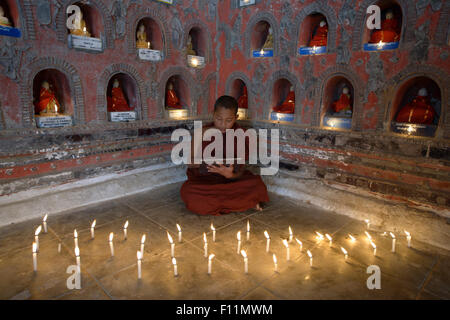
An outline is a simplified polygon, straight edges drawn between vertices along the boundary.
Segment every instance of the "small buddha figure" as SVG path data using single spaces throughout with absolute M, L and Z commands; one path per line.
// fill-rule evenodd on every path
M 315 47 L 322 46 L 327 46 L 327 42 L 328 26 L 325 20 L 322 20 L 316 30 L 310 41 L 309 46 L 312 47 L 317 46 Z
M 83 18 L 83 14 L 80 10 L 80 26 L 79 24 L 78 28 L 70 29 L 70 34 L 78 36 L 91 37 L 91 35 L 89 31 L 87 30 L 87 26 L 85 21 Z
M 348 87 L 344 87 L 340 96 L 338 100 L 332 103 L 332 109 L 333 109 L 335 113 L 350 113 L 350 115 L 352 111 L 352 107 L 351 96 Z
M 243 92 L 242 96 L 239 97 L 238 102 L 238 108 L 248 109 L 248 97 L 247 88 L 244 84 L 243 91 Z
M 5 14 L 4 10 L 2 6 L 0 6 L 0 24 L 1 26 L 12 27 L 12 25 L 8 18 L 5 15 Z
M 274 45 L 273 44 L 273 32 L 271 27 L 269 27 L 268 32 L 268 34 L 264 44 L 262 48 L 262 50 L 265 49 L 273 49 Z
M 400 37 L 400 27 L 398 20 L 394 16 L 393 10 L 389 10 L 386 12 L 385 19 L 381 23 L 381 30 L 374 29 L 372 33 L 370 38 L 369 43 L 377 43 L 382 42 L 386 43 L 399 41 Z
M 41 85 L 39 100 L 35 105 L 35 113 L 44 116 L 56 116 L 61 112 L 61 108 L 59 103 L 53 91 L 50 87 L 50 84 L 45 80 Z
M 412 101 L 401 108 L 396 117 L 396 121 L 402 123 L 425 124 L 432 124 L 434 120 L 436 113 L 434 109 L 430 104 L 428 93 L 426 88 L 422 88 L 418 91 L 418 95 Z
M 192 39 L 191 35 L 188 35 L 188 39 L 186 49 L 187 55 L 192 55 L 197 56 L 197 54 L 195 50 L 193 48 Z
M 169 108 L 182 109 L 179 98 L 177 96 L 173 87 L 173 85 L 171 81 L 168 85 L 166 93 L 166 107 Z
M 293 114 L 295 111 L 295 95 L 294 88 L 295 87 L 291 86 L 290 91 L 287 97 L 282 104 L 273 108 L 273 111 L 279 113 L 284 113 Z
M 111 97 L 108 97 L 107 100 L 108 108 L 108 112 L 125 112 L 133 110 L 129 106 L 125 98 L 125 96 L 121 88 L 120 87 L 118 79 L 114 79 L 113 87 L 111 93 Z
M 141 24 L 137 32 L 137 36 L 136 47 L 139 49 L 151 49 L 151 44 L 148 40 L 147 42 L 147 35 L 145 30 L 145 26 L 142 24 Z

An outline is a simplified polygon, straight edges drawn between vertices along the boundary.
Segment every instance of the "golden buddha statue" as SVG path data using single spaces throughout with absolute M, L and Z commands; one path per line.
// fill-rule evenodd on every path
M 268 34 L 264 44 L 262 48 L 262 50 L 267 49 L 273 50 L 273 32 L 271 27 L 269 27 L 268 32 Z
M 12 27 L 12 25 L 8 18 L 5 15 L 5 14 L 4 10 L 2 6 L 0 6 L 0 24 L 1 26 Z
M 147 35 L 145 30 L 145 26 L 142 24 L 141 24 L 137 32 L 137 36 L 136 47 L 139 49 L 151 49 L 151 44 L 148 40 L 147 42 Z
M 187 55 L 192 55 L 197 56 L 197 54 L 195 50 L 193 48 L 192 39 L 191 35 L 188 35 L 188 39 L 186 49 Z
M 87 30 L 87 26 L 85 20 L 83 19 L 83 15 L 81 11 L 80 12 L 80 22 L 79 26 L 75 26 L 77 27 L 73 29 L 70 29 L 70 34 L 78 36 L 91 37 L 91 35 L 89 31 Z
M 61 112 L 61 108 L 56 98 L 55 93 L 51 90 L 50 85 L 47 81 L 44 81 L 41 86 L 39 98 L 39 102 L 35 103 L 36 113 L 42 116 L 58 116 Z

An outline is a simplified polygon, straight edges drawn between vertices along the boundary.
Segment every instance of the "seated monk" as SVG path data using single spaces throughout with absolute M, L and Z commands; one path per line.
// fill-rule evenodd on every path
M 322 20 L 316 30 L 314 34 L 314 35 L 310 41 L 309 46 L 312 47 L 317 46 L 315 47 L 322 46 L 327 46 L 327 40 L 328 28 L 327 24 L 325 20 Z
M 287 97 L 284 102 L 280 105 L 273 108 L 273 111 L 278 113 L 282 113 L 293 114 L 295 111 L 295 95 L 293 86 L 291 86 L 290 89 L 290 91 Z
M 380 41 L 386 43 L 395 42 L 399 41 L 400 37 L 400 27 L 397 19 L 395 18 L 392 10 L 388 10 L 386 14 L 385 19 L 381 23 L 381 30 L 373 30 L 370 38 L 369 43 L 379 43 Z
M 274 45 L 273 44 L 273 32 L 271 27 L 269 27 L 268 34 L 264 44 L 262 48 L 263 49 L 273 49 Z
M 166 107 L 169 108 L 182 109 L 183 107 L 181 106 L 179 98 L 178 98 L 171 82 L 168 85 L 168 87 L 166 93 Z
M 5 14 L 4 10 L 2 6 L 0 6 L 0 24 L 1 26 L 12 27 L 12 25 L 8 18 L 5 15 Z
M 118 79 L 115 79 L 111 93 L 112 95 L 111 97 L 107 97 L 108 111 L 109 112 L 125 112 L 133 110 L 129 106 L 126 100 L 123 92 L 119 85 L 119 83 Z
M 234 212 L 242 212 L 252 208 L 261 210 L 260 202 L 268 202 L 269 199 L 266 186 L 259 175 L 255 175 L 245 168 L 244 164 L 232 164 L 228 166 L 224 164 L 218 165 L 211 165 L 189 164 L 187 171 L 188 180 L 182 185 L 180 192 L 182 200 L 184 201 L 187 209 L 195 213 L 202 215 L 219 215 Z M 226 129 L 233 129 L 235 130 L 240 128 L 236 122 L 237 118 L 237 101 L 233 97 L 227 96 L 223 96 L 218 98 L 214 106 L 213 123 L 203 127 L 203 132 L 212 127 L 219 130 L 223 133 L 223 155 L 226 156 Z M 212 141 L 202 141 L 202 151 L 211 143 L 215 140 L 212 137 Z M 248 160 L 248 144 L 246 144 L 245 156 Z M 236 157 L 237 145 L 235 138 L 235 155 Z M 194 151 L 191 151 L 192 159 L 194 158 Z
M 412 102 L 405 105 L 399 112 L 396 117 L 396 121 L 402 123 L 425 124 L 432 124 L 434 120 L 436 114 L 434 108 L 430 104 L 426 88 L 421 88 L 418 93 L 418 97 L 414 98 Z
M 91 35 L 87 28 L 85 20 L 83 19 L 83 15 L 81 11 L 80 12 L 80 25 L 73 29 L 70 29 L 70 34 L 78 36 L 91 37 Z
M 42 115 L 57 115 L 61 110 L 60 105 L 53 91 L 51 90 L 50 85 L 47 81 L 44 81 L 41 86 L 39 100 L 35 105 L 35 114 Z
M 336 101 L 332 103 L 332 108 L 334 112 L 338 113 L 342 111 L 351 111 L 352 109 L 352 105 L 351 96 L 347 87 L 344 87 L 341 94 L 340 98 Z
M 138 49 L 151 49 L 151 44 L 148 40 L 147 42 L 147 35 L 145 31 L 145 26 L 142 24 L 141 24 L 137 33 L 137 37 L 136 46 Z
M 238 108 L 248 109 L 248 97 L 247 88 L 244 84 L 243 92 L 242 96 L 239 97 L 238 102 Z
M 188 40 L 186 48 L 187 55 L 192 55 L 197 56 L 197 54 L 195 50 L 193 49 L 192 38 L 190 34 L 188 37 Z

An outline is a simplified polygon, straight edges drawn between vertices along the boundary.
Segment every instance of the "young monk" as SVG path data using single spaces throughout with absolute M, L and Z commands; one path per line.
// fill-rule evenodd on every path
M 234 212 L 241 212 L 253 208 L 260 211 L 262 210 L 260 203 L 269 201 L 269 199 L 266 186 L 259 175 L 254 175 L 250 171 L 246 170 L 245 165 L 233 164 L 227 166 L 223 160 L 223 164 L 204 165 L 194 164 L 188 165 L 187 173 L 188 179 L 182 186 L 181 191 L 181 198 L 185 202 L 187 209 L 195 213 L 203 215 L 219 215 Z M 226 156 L 226 129 L 238 129 L 240 128 L 236 122 L 237 118 L 238 105 L 237 100 L 230 96 L 223 96 L 218 98 L 214 106 L 213 123 L 203 127 L 203 132 L 210 128 L 216 128 L 222 132 L 224 144 L 223 151 L 223 155 Z M 211 141 L 202 141 L 202 154 L 206 146 L 214 141 L 214 137 Z M 248 147 L 246 147 L 246 160 L 248 160 Z M 235 140 L 235 157 L 237 153 Z M 194 152 L 192 151 L 192 159 Z

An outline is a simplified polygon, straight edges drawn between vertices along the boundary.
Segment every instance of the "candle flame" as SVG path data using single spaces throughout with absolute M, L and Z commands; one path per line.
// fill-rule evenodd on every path
M 241 241 L 241 231 L 238 231 L 237 234 L 237 240 L 240 241 Z
M 181 228 L 179 224 L 176 224 L 178 231 L 181 232 Z
M 345 248 L 341 247 L 342 252 L 346 255 L 348 254 L 347 250 Z
M 312 253 L 308 250 L 307 249 L 307 253 L 310 258 L 312 258 Z
M 267 231 L 264 231 L 264 234 L 267 239 L 270 239 L 269 235 Z
M 384 43 L 380 40 L 377 45 L 379 49 L 380 48 L 381 49 L 383 47 Z
M 376 246 L 374 242 L 370 241 L 371 244 L 374 249 L 376 249 Z
M 273 258 L 274 264 L 277 264 L 277 258 L 275 254 L 273 254 Z
M 209 257 L 209 261 L 211 261 L 215 256 L 215 254 L 210 254 Z
M 298 239 L 296 237 L 296 242 L 301 246 L 302 246 L 302 242 Z
M 140 260 L 142 259 L 142 252 L 141 251 L 137 251 L 137 259 Z
M 175 265 L 177 264 L 176 258 L 174 256 L 172 259 L 172 264 Z
M 109 235 L 109 242 L 112 242 L 113 240 L 114 235 L 112 231 Z
M 192 58 L 191 62 L 192 66 L 196 67 L 197 65 L 198 67 L 198 62 L 197 58 Z
M 211 230 L 214 231 L 216 230 L 213 224 L 211 222 Z
M 264 55 L 264 49 L 261 49 L 260 54 L 260 55 Z
M 370 220 L 368 219 L 363 220 L 367 223 L 365 224 L 369 224 L 370 222 Z
M 293 234 L 292 228 L 289 226 L 289 235 L 292 236 Z
M 282 241 L 285 247 L 288 248 L 289 248 L 289 245 L 287 240 L 285 239 L 282 240 Z
M 74 230 L 74 238 L 77 238 L 78 236 L 77 230 L 75 228 Z
M 96 224 L 96 220 L 94 220 L 91 225 L 91 228 L 95 228 Z
M 390 233 L 391 237 L 394 239 L 395 239 L 395 235 L 391 232 Z
M 203 240 L 206 245 L 207 241 L 206 233 L 203 233 Z
M 173 240 L 169 232 L 167 230 L 168 241 L 169 239 L 170 244 L 173 244 Z
M 76 247 L 75 248 L 75 256 L 78 257 L 80 256 L 80 250 L 78 246 Z
M 32 248 L 32 252 L 35 253 L 37 252 L 37 244 L 34 242 L 33 241 Z
M 129 224 L 128 220 L 127 220 L 124 225 L 124 229 L 127 229 Z
M 322 234 L 316 231 L 317 237 L 318 240 L 322 240 L 324 238 Z
M 141 238 L 141 244 L 144 244 L 146 240 L 146 236 L 144 233 Z
M 46 222 L 48 215 L 49 214 L 46 214 L 43 219 L 43 222 Z
M 332 237 L 328 234 L 325 234 L 325 235 L 329 241 L 332 241 Z
M 247 255 L 245 250 L 241 250 L 241 254 L 244 258 L 245 260 L 247 257 Z
M 249 220 L 247 220 L 247 232 L 250 232 L 250 227 Z
M 42 225 L 38 226 L 35 232 L 35 236 L 38 236 L 41 231 L 42 227 L 40 226 Z
M 365 233 L 369 241 L 373 240 L 372 239 L 371 235 L 366 231 L 365 232 Z
M 405 229 L 404 232 L 408 238 L 409 237 L 411 236 L 410 233 L 411 232 L 406 231 Z
M 355 242 L 357 240 L 350 234 L 349 233 L 349 237 L 352 242 Z

